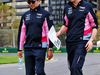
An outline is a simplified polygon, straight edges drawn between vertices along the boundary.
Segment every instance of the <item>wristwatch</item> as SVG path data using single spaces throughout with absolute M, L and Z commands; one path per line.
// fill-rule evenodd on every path
M 95 40 L 91 39 L 89 40 L 93 42 Z
M 52 51 L 53 49 L 54 48 L 49 48 L 47 49 Z

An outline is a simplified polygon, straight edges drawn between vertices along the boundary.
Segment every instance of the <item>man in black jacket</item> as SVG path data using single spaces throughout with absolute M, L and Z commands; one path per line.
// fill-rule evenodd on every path
M 41 6 L 39 4 L 40 0 L 29 0 L 27 1 L 30 7 L 30 10 L 29 10 L 23 14 L 21 20 L 19 28 L 18 37 L 18 53 L 17 53 L 20 58 L 22 58 L 22 54 L 23 46 L 24 44 L 24 51 L 25 59 L 26 75 L 35 75 L 35 71 L 37 75 L 46 75 L 44 71 L 44 67 L 45 59 L 46 49 L 48 48 L 47 58 L 50 59 L 51 59 L 53 55 L 52 50 L 53 45 L 49 40 L 48 36 L 47 35 L 49 31 L 49 30 L 53 24 L 53 22 L 51 18 L 51 16 L 49 12 L 41 8 Z
M 92 4 L 89 3 L 84 1 L 85 0 L 69 0 L 69 3 L 65 6 L 64 13 L 64 24 L 61 28 L 59 32 L 58 31 L 57 36 L 59 36 L 64 33 L 66 32 L 66 46 L 68 54 L 68 57 L 69 67 L 71 74 L 69 75 L 83 75 L 82 70 L 83 65 L 85 60 L 85 57 L 87 53 L 88 52 L 92 49 L 93 45 L 93 41 L 95 38 L 97 33 L 98 25 L 96 15 L 93 8 Z

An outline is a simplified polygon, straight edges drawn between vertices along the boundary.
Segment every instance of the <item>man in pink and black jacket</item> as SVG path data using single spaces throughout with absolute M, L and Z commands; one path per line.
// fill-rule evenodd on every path
M 64 13 L 64 24 L 61 28 L 60 30 L 57 34 L 57 36 L 59 36 L 64 33 L 66 32 L 66 46 L 68 54 L 68 58 L 69 66 L 71 74 L 69 75 L 83 75 L 82 70 L 83 65 L 85 60 L 86 53 L 90 51 L 92 49 L 93 45 L 93 40 L 94 40 L 97 33 L 98 26 L 97 19 L 94 9 L 92 5 L 92 4 L 89 3 L 84 1 L 85 0 L 70 0 L 68 4 L 65 6 Z
M 47 57 L 49 59 L 51 59 L 53 55 L 52 50 L 53 45 L 49 40 L 48 36 L 47 35 L 49 31 L 49 30 L 53 24 L 52 18 L 49 12 L 41 8 L 41 6 L 39 4 L 40 0 L 27 0 L 28 3 L 30 7 L 30 10 L 29 10 L 23 14 L 21 20 L 19 28 L 18 37 L 18 53 L 17 53 L 20 58 L 22 57 L 22 53 L 23 47 L 24 46 L 25 63 L 26 71 L 26 75 L 36 75 L 34 74 L 41 75 L 46 75 L 44 71 L 44 67 L 45 59 L 46 49 L 49 48 L 48 50 Z

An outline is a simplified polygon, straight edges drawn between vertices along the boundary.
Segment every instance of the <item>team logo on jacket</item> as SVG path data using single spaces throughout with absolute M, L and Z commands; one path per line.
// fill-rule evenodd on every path
M 72 7 L 71 7 L 69 8 L 68 9 L 68 14 L 72 14 Z
M 26 21 L 29 20 L 30 20 L 30 15 L 32 14 L 28 14 L 27 16 L 26 14 Z
M 42 14 L 38 13 L 37 14 L 37 18 L 41 18 L 42 16 Z
M 84 11 L 85 9 L 85 7 L 80 6 L 79 12 L 80 11 Z

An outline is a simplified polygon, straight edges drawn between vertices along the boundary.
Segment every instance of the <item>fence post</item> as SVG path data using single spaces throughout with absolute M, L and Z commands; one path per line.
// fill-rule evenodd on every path
M 13 38 L 13 48 L 15 48 L 15 35 L 13 27 L 12 26 Z

